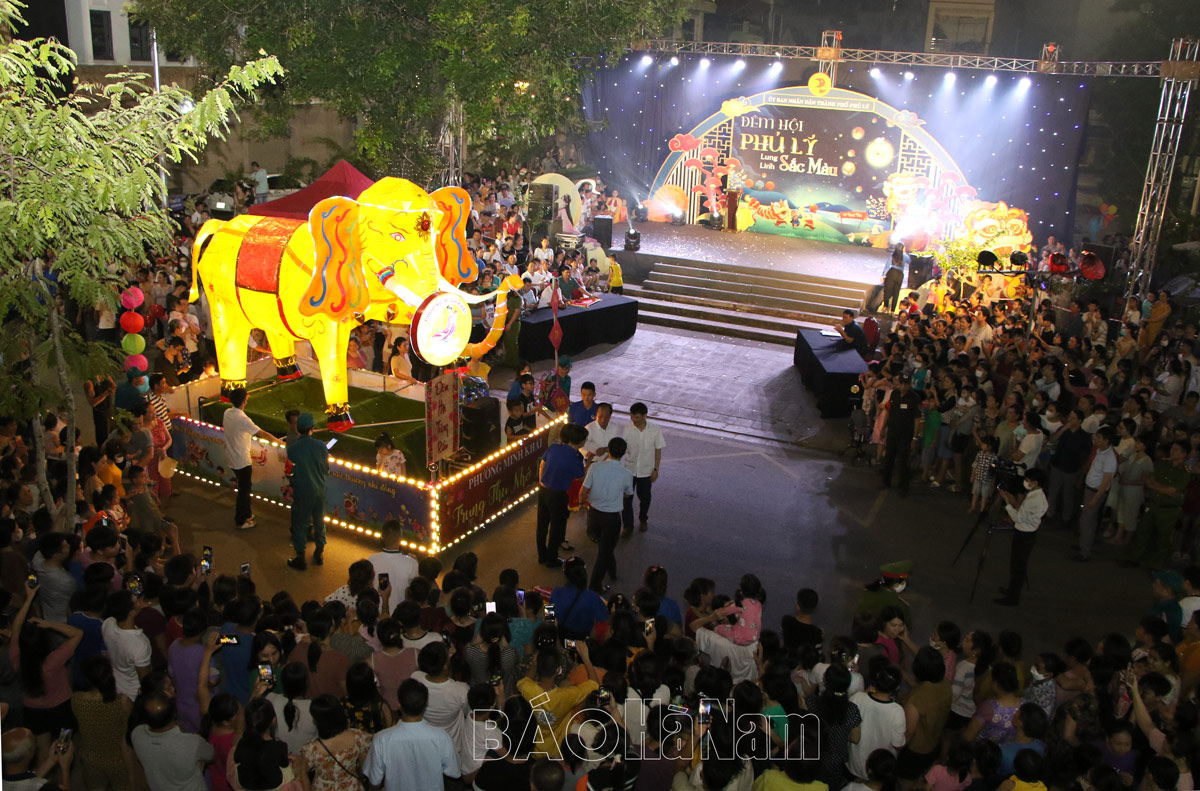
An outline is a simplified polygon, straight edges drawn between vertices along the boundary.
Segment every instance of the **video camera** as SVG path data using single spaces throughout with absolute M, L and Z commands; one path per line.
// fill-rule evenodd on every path
M 992 467 L 997 487 L 1001 490 L 1016 495 L 1024 493 L 1024 469 L 1013 461 L 998 459 Z

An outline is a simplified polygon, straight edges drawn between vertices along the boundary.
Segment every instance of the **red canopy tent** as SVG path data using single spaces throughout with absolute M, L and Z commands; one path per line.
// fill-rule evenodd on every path
M 356 198 L 374 182 L 344 160 L 339 160 L 332 168 L 308 186 L 293 193 L 271 201 L 249 207 L 247 214 L 270 216 L 306 221 L 310 211 L 317 203 L 326 198 L 337 196 Z

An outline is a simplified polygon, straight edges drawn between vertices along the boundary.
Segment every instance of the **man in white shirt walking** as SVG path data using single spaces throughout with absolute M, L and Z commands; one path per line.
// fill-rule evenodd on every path
M 1047 477 L 1044 471 L 1034 468 L 1026 471 L 1024 477 L 1025 494 L 1019 497 L 1001 489 L 1000 493 L 1006 504 L 1005 508 L 1014 525 L 1014 530 L 1010 555 L 1010 575 L 1008 587 L 1001 589 L 1002 597 L 993 601 L 1004 606 L 1017 606 L 1026 577 L 1030 557 L 1042 519 L 1048 508 L 1048 503 L 1043 489 Z
M 662 450 L 665 446 L 665 440 L 660 427 L 647 421 L 648 409 L 644 403 L 638 402 L 630 407 L 631 424 L 624 429 L 623 437 L 627 445 L 625 465 L 633 474 L 635 490 L 639 504 L 639 514 L 638 523 L 639 531 L 644 532 L 648 530 L 648 513 L 651 501 L 652 485 L 658 478 Z M 633 498 L 626 498 L 622 514 L 623 536 L 628 537 L 633 532 Z
M 251 438 L 261 437 L 270 441 L 279 442 L 277 438 L 259 428 L 243 410 L 248 397 L 245 390 L 240 388 L 232 391 L 229 395 L 231 406 L 222 416 L 222 424 L 226 449 L 227 461 L 236 478 L 237 489 L 234 520 L 236 529 L 248 529 L 255 525 L 252 515 L 251 504 L 252 465 L 251 456 Z
M 1084 492 L 1080 522 L 1079 552 L 1074 556 L 1074 560 L 1083 561 L 1090 560 L 1099 521 L 1108 493 L 1118 468 L 1118 458 L 1112 446 L 1116 434 L 1110 426 L 1103 426 L 1095 432 L 1093 439 L 1094 454 L 1084 479 Z

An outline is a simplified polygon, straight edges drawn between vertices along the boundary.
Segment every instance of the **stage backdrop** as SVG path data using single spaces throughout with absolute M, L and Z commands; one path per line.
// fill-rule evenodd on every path
M 994 238 L 991 247 L 1001 252 L 1071 230 L 1075 175 L 1087 105 L 1086 85 L 1076 79 L 1039 76 L 1003 75 L 989 81 L 987 72 L 962 72 L 947 80 L 943 69 L 912 69 L 912 80 L 894 67 L 869 78 L 864 68 L 842 68 L 839 82 L 859 89 L 786 87 L 783 68 L 772 68 L 769 61 L 751 59 L 740 69 L 734 59 L 685 58 L 676 66 L 636 54 L 603 71 L 584 88 L 584 112 L 593 128 L 588 141 L 606 183 L 645 201 L 653 219 L 667 220 L 680 213 L 691 223 L 706 216 L 727 187 L 745 190 L 739 225 L 760 232 L 879 246 L 903 236 L 917 250 L 950 231 Z

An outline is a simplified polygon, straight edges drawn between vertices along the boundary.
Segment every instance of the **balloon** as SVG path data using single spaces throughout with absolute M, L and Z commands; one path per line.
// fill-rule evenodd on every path
M 151 320 L 158 321 L 162 319 L 166 316 L 165 306 L 155 303 L 151 309 L 149 315 Z
M 772 181 L 765 181 L 765 189 L 768 191 L 775 191 L 775 183 Z
M 139 333 L 143 328 L 145 323 L 141 315 L 134 311 L 130 310 L 123 313 L 120 318 L 120 325 L 123 330 L 128 333 Z
M 1068 260 L 1065 254 L 1059 252 L 1055 252 L 1050 257 L 1050 271 L 1055 274 L 1065 274 L 1068 270 Z
M 144 294 L 140 288 L 133 286 L 125 290 L 121 296 L 121 303 L 124 308 L 132 310 L 140 306 L 144 300 Z
M 140 354 L 132 354 L 126 357 L 125 364 L 126 369 L 136 369 L 144 372 L 148 370 L 148 363 L 147 359 L 144 355 Z
M 146 343 L 145 339 L 141 334 L 129 333 L 124 336 L 121 342 L 122 349 L 129 355 L 139 355 L 146 349 Z
M 1080 257 L 1079 262 L 1079 266 L 1081 273 L 1086 279 L 1093 280 L 1098 280 L 1103 278 L 1105 274 L 1105 266 L 1102 260 L 1093 252 L 1088 251 L 1083 253 Z

